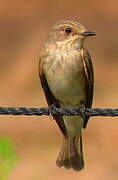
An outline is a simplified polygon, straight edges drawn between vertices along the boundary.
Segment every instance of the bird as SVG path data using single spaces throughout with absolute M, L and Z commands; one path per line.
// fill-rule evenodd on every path
M 94 81 L 94 73 L 92 61 L 91 57 L 88 51 L 84 46 L 85 39 L 90 36 L 96 35 L 96 33 L 88 30 L 81 24 L 77 21 L 71 20 L 61 20 L 52 26 L 52 27 L 48 35 L 48 37 L 41 50 L 39 64 L 39 74 L 41 85 L 43 89 L 49 108 L 54 107 L 52 106 L 59 108 L 63 107 L 70 108 L 91 108 L 92 104 L 93 97 Z M 63 136 L 63 141 L 62 146 L 57 159 L 56 163 L 58 167 L 64 167 L 67 169 L 72 169 L 76 171 L 81 171 L 84 167 L 84 163 L 82 135 L 82 131 L 86 128 L 88 121 L 89 117 L 85 116 L 70 116 L 52 115 L 57 124 L 61 131 Z

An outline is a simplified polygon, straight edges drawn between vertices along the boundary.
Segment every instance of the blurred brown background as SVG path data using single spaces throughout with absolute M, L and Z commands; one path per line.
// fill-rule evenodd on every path
M 81 0 L 44 0 L 10 0 L 12 1 L 2 0 L 0 2 L 0 106 L 15 106 L 20 107 L 24 106 L 31 107 L 46 107 L 47 105 L 39 83 L 38 72 L 38 64 L 41 45 L 44 43 L 50 28 L 56 21 L 63 19 L 74 19 L 85 25 L 90 30 L 97 32 L 97 36 L 87 40 L 86 44 L 92 56 L 95 70 L 95 87 L 93 107 L 106 108 L 118 108 L 118 53 L 118 1 L 102 0 L 102 2 L 91 0 L 87 1 Z M 50 121 L 49 117 L 4 116 L 0 116 L 0 136 L 3 137 L 7 136 L 13 140 L 17 148 L 17 152 L 21 159 L 9 178 L 11 180 L 61 180 L 59 179 L 67 180 L 75 179 L 84 180 L 100 180 L 118 180 L 118 118 L 91 118 L 87 128 L 84 133 L 84 137 L 86 166 L 84 170 L 79 173 L 56 167 L 55 163 L 60 146 L 62 138 L 61 134 L 54 121 Z

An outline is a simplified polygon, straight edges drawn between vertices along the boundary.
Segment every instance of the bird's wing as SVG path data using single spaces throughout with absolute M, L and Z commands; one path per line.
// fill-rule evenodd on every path
M 86 98 L 87 96 L 86 101 L 86 105 L 85 103 L 86 108 L 91 108 L 92 104 L 93 96 L 94 80 L 94 74 L 92 62 L 89 52 L 88 52 L 84 47 L 81 51 L 82 58 L 84 67 L 84 71 L 86 79 L 86 96 L 87 94 Z M 89 117 L 85 117 L 83 125 L 83 128 L 86 128 Z
M 43 61 L 44 60 L 40 59 L 39 64 L 39 75 L 42 87 L 43 88 L 46 99 L 49 106 L 50 108 L 50 106 L 55 104 L 57 101 L 53 95 L 48 85 L 43 69 Z M 66 127 L 64 123 L 63 118 L 61 115 L 53 115 L 53 117 L 57 123 L 61 131 L 64 136 L 67 136 L 67 132 Z M 59 103 L 58 106 L 59 108 Z

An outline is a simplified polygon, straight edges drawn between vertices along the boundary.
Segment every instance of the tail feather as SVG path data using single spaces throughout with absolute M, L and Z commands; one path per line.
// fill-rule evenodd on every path
M 68 169 L 71 168 L 75 170 L 75 171 L 79 171 L 83 169 L 84 167 L 83 151 L 82 144 L 82 135 L 81 137 L 77 138 L 79 137 L 72 138 L 72 137 L 65 138 L 64 136 L 63 144 L 61 150 L 57 159 L 57 160 L 56 164 L 60 167 L 64 166 L 64 167 Z
M 63 166 L 68 169 L 70 169 L 71 168 L 69 159 L 68 158 L 68 139 L 64 137 L 63 139 L 63 143 L 60 151 L 56 162 L 57 166 L 62 167 Z

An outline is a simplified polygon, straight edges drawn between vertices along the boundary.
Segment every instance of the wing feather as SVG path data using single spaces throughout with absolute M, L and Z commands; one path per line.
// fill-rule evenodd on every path
M 94 81 L 94 73 L 93 69 L 92 60 L 88 51 L 84 48 L 83 48 L 81 52 L 82 53 L 82 57 L 84 68 L 84 70 L 86 78 L 86 95 L 87 93 L 86 106 L 85 104 L 86 108 L 91 108 L 92 104 L 93 97 Z M 83 125 L 83 128 L 86 128 L 89 118 L 90 117 L 85 117 Z

